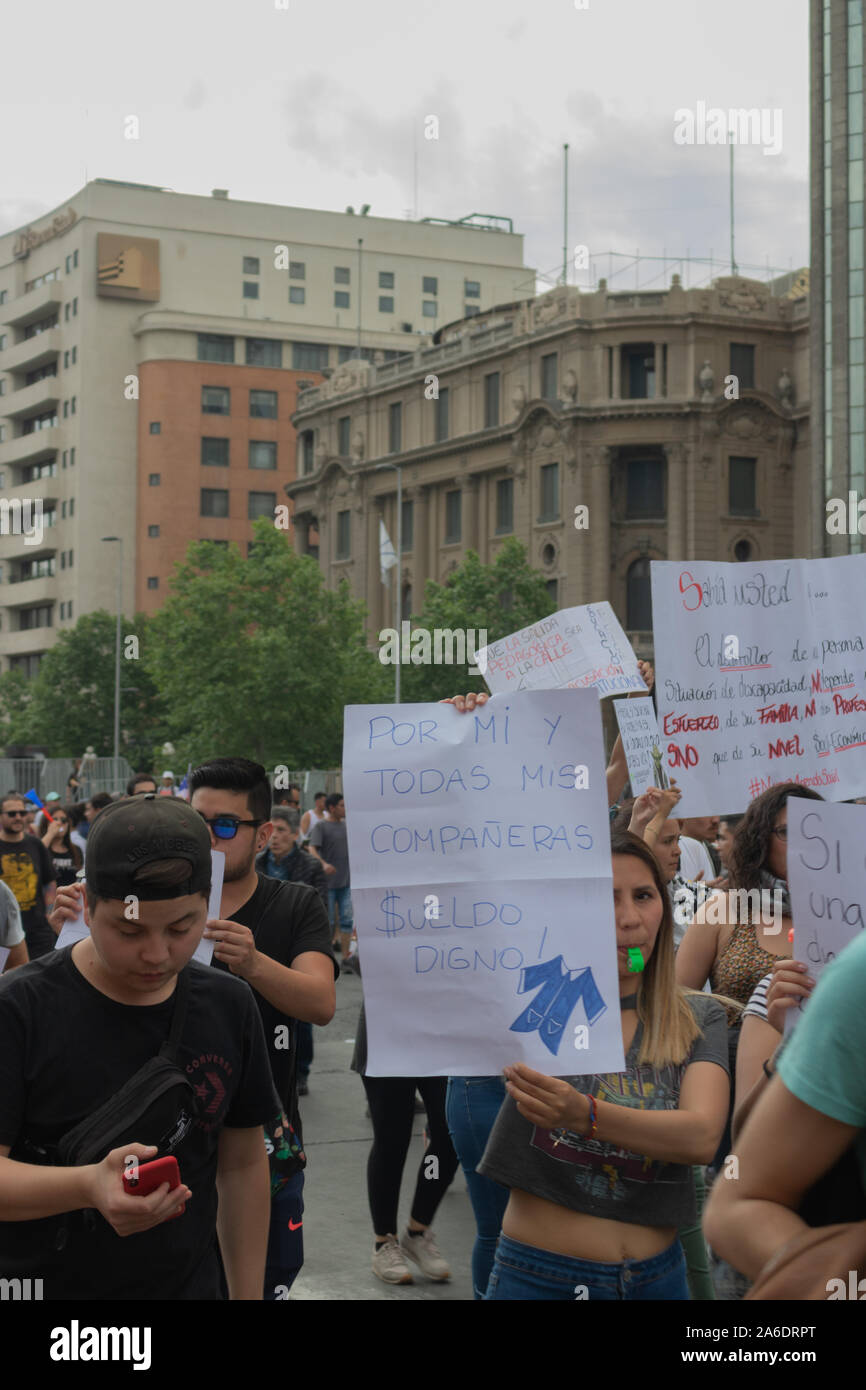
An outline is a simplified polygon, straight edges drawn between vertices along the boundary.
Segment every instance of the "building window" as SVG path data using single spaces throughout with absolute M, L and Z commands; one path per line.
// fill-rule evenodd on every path
M 349 360 L 358 360 L 359 356 L 357 346 L 353 347 L 343 345 L 338 347 L 338 362 L 342 363 Z M 369 348 L 362 348 L 360 354 L 360 360 L 369 361 L 373 361 L 373 350 Z M 389 359 L 385 353 L 386 361 Z
M 63 405 L 63 417 L 66 418 L 68 417 L 68 408 L 69 402 L 64 400 Z
M 437 316 L 438 310 L 438 305 L 436 301 L 424 300 L 422 303 L 422 310 L 423 316 L 433 318 Z
M 161 473 L 149 473 L 149 486 L 154 487 L 161 485 Z
M 321 371 L 328 367 L 328 346 L 323 344 L 296 343 L 292 343 L 292 365 L 294 370 Z
M 66 567 L 66 553 L 64 550 L 61 554 L 61 570 L 64 570 Z
M 229 438 L 201 437 L 201 465 L 206 466 L 228 467 L 230 462 L 229 451 Z
M 248 495 L 248 519 L 252 520 L 264 516 L 273 518 L 276 506 L 276 492 L 252 491 Z
M 630 519 L 663 518 L 665 514 L 664 485 L 664 462 L 657 458 L 628 460 L 626 470 L 626 517 Z
M 19 617 L 19 630 L 29 630 L 53 626 L 53 605 L 44 605 L 37 607 L 21 610 Z
M 621 395 L 623 399 L 648 399 L 656 396 L 655 383 L 655 352 L 653 343 L 623 345 L 621 349 Z
M 496 484 L 496 535 L 513 533 L 513 478 L 499 479 Z
M 76 317 L 78 312 L 78 298 L 74 297 L 72 305 L 72 317 Z
M 222 387 L 202 386 L 201 413 L 229 416 L 230 412 L 230 388 Z
M 147 580 L 147 588 L 150 590 L 156 590 L 159 586 L 159 579 L 155 576 L 150 576 Z
M 411 552 L 414 547 L 414 502 L 410 500 L 402 500 L 402 520 L 401 553 Z
M 380 271 L 378 275 L 378 287 L 381 289 L 393 289 L 395 285 L 395 278 L 393 272 L 388 272 Z
M 272 441 L 249 441 L 248 468 L 263 470 L 275 470 L 277 466 L 277 443 Z
M 306 430 L 301 433 L 300 440 L 300 450 L 301 454 L 302 474 L 308 474 L 313 470 L 314 464 L 314 430 Z
M 438 292 L 438 278 L 426 276 L 422 281 L 422 290 L 423 294 L 428 295 L 437 296 Z
M 559 581 L 554 578 L 546 581 L 546 587 L 548 594 L 555 605 L 558 605 L 558 595 Z
M 350 284 L 350 269 L 345 267 L 335 267 L 334 272 L 334 283 L 339 284 Z
M 250 389 L 250 395 L 249 412 L 250 418 L 271 419 L 277 419 L 277 392 L 257 389 Z
M 541 357 L 541 399 L 552 400 L 558 399 L 558 356 L 555 352 Z
M 72 569 L 74 562 L 74 550 L 70 549 L 68 553 L 68 567 Z
M 464 280 L 464 298 L 479 298 L 481 293 L 480 282 Z
M 71 350 L 71 361 L 74 366 L 77 361 L 77 346 L 73 346 Z
M 538 521 L 543 522 L 558 520 L 560 515 L 559 494 L 559 463 L 552 463 L 541 467 L 540 474 L 540 507 Z
M 338 418 L 338 445 L 337 452 L 340 457 L 349 457 L 350 453 L 350 440 L 351 418 L 348 416 Z
M 402 449 L 402 402 L 394 402 L 389 406 L 389 453 L 399 453 Z
M 754 345 L 731 342 L 730 347 L 729 366 L 730 374 L 737 377 L 739 389 L 754 389 L 755 383 L 755 350 Z
M 61 518 L 66 520 L 67 512 L 67 501 L 63 499 L 61 509 Z
M 70 468 L 75 467 L 75 457 L 76 451 L 75 447 L 71 447 L 69 453 L 69 464 Z
M 456 543 L 461 540 L 462 530 L 462 492 L 458 490 L 452 490 L 445 493 L 445 535 L 444 540 L 446 544 Z
M 0 351 L 5 350 L 6 346 L 6 334 L 0 334 Z
M 148 525 L 148 538 L 158 538 L 160 534 L 160 525 Z
M 351 510 L 344 510 L 337 513 L 336 522 L 336 560 L 344 560 L 350 558 L 351 552 Z
M 392 314 L 394 311 L 394 298 L 391 296 L 379 296 L 378 302 L 379 312 Z
M 495 372 L 484 376 L 484 424 L 485 428 L 498 426 L 500 422 L 500 372 Z
M 258 366 L 270 368 L 282 368 L 282 345 L 280 341 L 269 339 L 247 338 L 245 342 L 245 357 L 246 365 Z
M 305 263 L 294 261 L 290 261 L 289 268 L 289 277 L 293 279 L 305 280 Z
M 197 337 L 197 355 L 199 361 L 227 363 L 234 363 L 234 338 L 226 335 L 206 334 L 199 333 Z
M 626 589 L 626 628 L 630 631 L 650 631 L 652 627 L 652 611 L 650 569 L 650 560 L 641 558 L 632 563 L 627 572 Z
M 757 463 L 756 458 L 738 457 L 729 457 L 729 515 L 752 516 L 758 515 L 756 491 Z
M 350 296 L 349 292 L 343 291 L 334 291 L 334 307 L 339 308 L 348 309 L 350 306 Z
M 449 388 L 444 388 L 439 391 L 439 396 L 435 403 L 435 438 L 437 442 L 446 440 L 449 436 L 449 401 L 450 395 Z
M 289 302 L 293 304 L 305 305 L 305 288 L 301 286 L 289 286 Z
M 206 517 L 225 518 L 229 516 L 229 493 L 227 489 L 215 489 L 201 488 L 200 493 L 200 515 Z
M 258 257 L 243 256 L 242 273 L 256 275 L 260 274 L 260 262 Z
M 73 496 L 69 501 L 69 517 L 72 518 L 75 513 L 75 499 Z
M 244 299 L 259 299 L 259 286 L 258 282 L 248 281 L 244 281 L 243 284 L 242 294 Z
M 739 539 L 734 546 L 734 557 L 737 562 L 748 562 L 752 557 L 752 547 L 749 541 L 745 539 Z
M 24 340 L 29 340 L 57 326 L 58 322 L 58 315 L 54 315 L 26 326 L 24 332 Z M 65 306 L 68 310 L 69 305 Z
M 63 365 L 64 369 L 68 369 L 69 365 L 69 350 L 64 351 Z
M 464 304 L 464 318 L 478 316 L 480 312 L 479 306 L 470 304 Z
M 154 422 L 150 422 L 149 427 L 149 431 L 150 435 L 161 435 L 161 422 L 156 421 Z

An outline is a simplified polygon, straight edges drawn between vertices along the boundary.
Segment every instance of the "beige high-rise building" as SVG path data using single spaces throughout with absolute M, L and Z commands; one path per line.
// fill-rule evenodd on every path
M 171 573 L 192 539 L 248 545 L 253 520 L 284 501 L 283 487 L 295 477 L 295 436 L 291 418 L 301 386 L 322 381 L 361 346 L 361 356 L 384 363 L 429 340 L 438 326 L 499 301 L 532 297 L 535 274 L 523 264 L 523 239 L 506 219 L 472 217 L 459 223 L 415 222 L 235 201 L 222 189 L 207 197 L 178 194 L 157 187 L 94 180 L 32 225 L 0 236 L 0 655 L 4 670 L 13 664 L 32 674 L 57 633 L 94 608 L 116 609 L 119 565 L 124 612 L 153 612 L 166 598 Z
M 315 554 L 331 587 L 346 577 L 355 597 L 367 601 L 371 645 L 381 629 L 393 626 L 395 598 L 380 578 L 379 518 L 396 547 L 396 471 L 402 478 L 402 618 L 421 611 L 426 578 L 442 582 L 472 548 L 488 563 L 509 535 L 524 541 L 530 564 L 542 571 L 558 607 L 609 599 L 639 651 L 649 651 L 651 559 L 760 560 L 811 553 L 808 418 L 809 338 L 806 272 L 769 285 L 740 277 L 717 278 L 709 288 L 683 289 L 678 275 L 664 292 L 609 293 L 603 280 L 595 293 L 559 288 L 528 303 L 510 304 L 441 329 L 435 345 L 389 366 L 347 363 L 324 384 L 303 394 L 293 419 L 299 434 L 298 479 L 285 489 L 293 500 L 297 547 Z

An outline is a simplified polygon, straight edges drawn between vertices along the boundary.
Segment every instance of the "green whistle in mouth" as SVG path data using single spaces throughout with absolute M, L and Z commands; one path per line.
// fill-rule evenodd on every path
M 628 952 L 629 960 L 629 970 L 636 973 L 643 970 L 644 966 L 644 960 L 641 951 L 637 948 L 629 948 Z

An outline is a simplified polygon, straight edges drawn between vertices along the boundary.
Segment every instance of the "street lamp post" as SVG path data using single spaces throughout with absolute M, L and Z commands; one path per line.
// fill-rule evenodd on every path
M 397 474 L 397 542 L 396 546 L 397 560 L 395 578 L 395 630 L 398 642 L 398 658 L 395 668 L 395 703 L 400 703 L 401 693 L 400 688 L 401 666 L 400 660 L 401 650 L 400 642 L 401 624 L 401 574 L 402 532 L 402 464 L 380 463 L 374 471 L 393 469 Z
M 115 673 L 114 718 L 114 757 L 116 765 L 120 755 L 120 668 L 122 613 L 123 544 L 122 538 L 115 536 L 101 537 L 102 542 L 111 543 L 117 543 L 119 547 L 118 563 L 117 604 L 116 629 Z

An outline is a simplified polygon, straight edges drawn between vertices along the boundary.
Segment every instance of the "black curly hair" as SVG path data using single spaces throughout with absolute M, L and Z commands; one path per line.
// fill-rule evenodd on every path
M 819 793 L 796 782 L 784 782 L 770 788 L 752 801 L 733 833 L 733 842 L 730 854 L 730 884 L 734 889 L 761 889 L 761 872 L 765 867 L 769 856 L 771 835 L 778 815 L 785 808 L 788 798 L 794 796 L 808 799 L 825 800 Z

